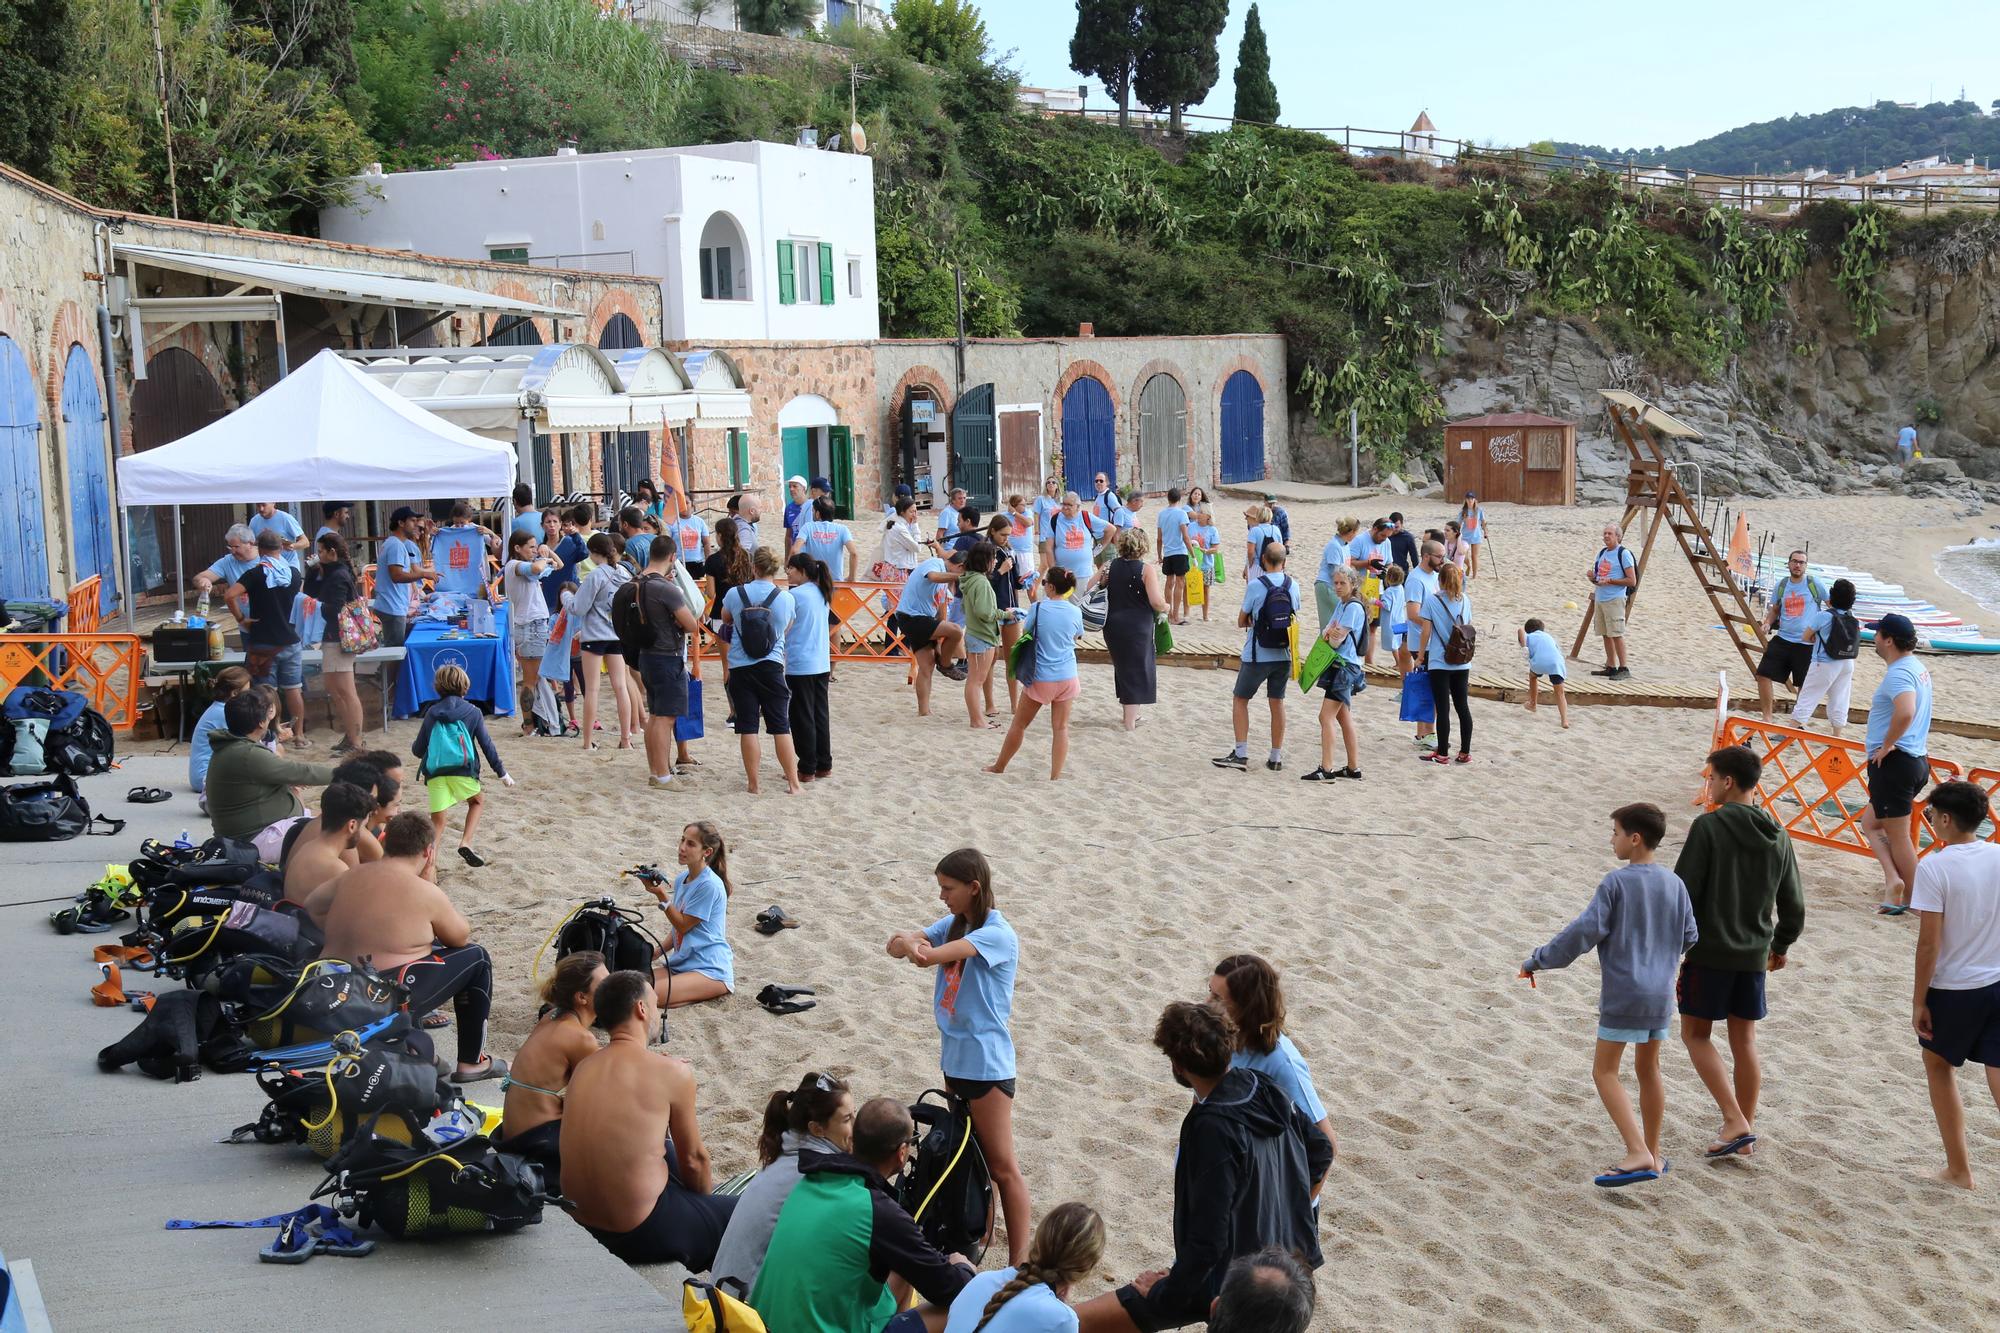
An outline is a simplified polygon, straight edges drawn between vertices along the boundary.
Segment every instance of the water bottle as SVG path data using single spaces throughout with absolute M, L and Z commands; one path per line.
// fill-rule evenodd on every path
M 173 844 L 176 851 L 187 851 L 194 850 L 196 845 L 191 839 L 189 831 L 183 829 Z

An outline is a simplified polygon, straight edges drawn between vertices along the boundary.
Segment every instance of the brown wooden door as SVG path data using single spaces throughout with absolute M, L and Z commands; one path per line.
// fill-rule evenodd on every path
M 1000 472 L 999 504 L 1004 506 L 1007 496 L 1017 494 L 1029 499 L 1041 493 L 1040 414 L 1037 410 L 1002 411 L 999 417 Z
M 1570 465 L 1564 445 L 1565 432 L 1556 426 L 1527 429 L 1524 502 L 1533 505 L 1561 505 L 1566 503 L 1568 493 L 1566 471 Z
M 1484 496 L 1484 474 L 1481 466 L 1485 432 L 1476 428 L 1447 431 L 1445 447 L 1445 494 L 1455 505 L 1469 489 Z
M 219 387 L 199 358 L 181 348 L 170 348 L 148 358 L 146 379 L 136 383 L 131 399 L 134 452 L 142 452 L 179 439 L 223 417 L 228 410 Z M 247 508 L 218 505 L 193 505 L 180 508 L 181 526 L 176 535 L 172 506 L 154 506 L 153 519 L 157 565 L 135 549 L 141 591 L 173 590 L 176 571 L 174 553 L 177 534 L 180 552 L 180 577 L 185 582 L 226 553 L 223 535 Z M 254 499 L 283 497 L 246 497 L 246 505 Z
M 1476 451 L 1479 455 L 1484 485 L 1478 491 L 1481 499 L 1499 502 L 1521 503 L 1523 497 L 1523 477 L 1527 430 L 1521 427 L 1499 427 L 1487 430 L 1483 448 Z

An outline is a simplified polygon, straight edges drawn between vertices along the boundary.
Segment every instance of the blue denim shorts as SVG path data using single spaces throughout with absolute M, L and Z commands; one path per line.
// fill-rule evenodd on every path
M 261 685 L 274 685 L 280 689 L 295 689 L 301 687 L 303 679 L 303 644 L 295 643 L 279 650 L 271 660 L 269 668 L 265 673 L 254 678 L 253 683 Z
M 1670 1031 L 1666 1028 L 1656 1029 L 1613 1028 L 1600 1025 L 1597 1031 L 1597 1040 L 1635 1044 L 1643 1044 L 1667 1040 Z
M 965 650 L 968 655 L 974 655 L 991 652 L 995 650 L 996 645 L 985 641 L 972 634 L 968 631 L 964 637 Z

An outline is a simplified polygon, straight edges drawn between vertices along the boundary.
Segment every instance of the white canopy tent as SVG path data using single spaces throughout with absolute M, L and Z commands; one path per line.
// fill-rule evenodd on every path
M 319 500 L 388 500 L 431 495 L 509 496 L 516 476 L 514 449 L 447 422 L 395 393 L 327 349 L 303 366 L 216 422 L 165 446 L 117 459 L 118 497 L 129 550 L 131 505 L 238 504 L 254 499 Z

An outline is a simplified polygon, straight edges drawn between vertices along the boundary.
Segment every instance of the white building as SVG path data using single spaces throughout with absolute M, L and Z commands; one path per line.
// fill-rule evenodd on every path
M 1025 86 L 1017 88 L 1017 100 L 1021 105 L 1043 113 L 1058 113 L 1081 114 L 1085 108 L 1085 88 L 1081 86 L 1062 87 L 1058 88 Z
M 728 344 L 758 341 L 866 341 L 879 338 L 872 159 L 854 154 L 755 141 L 690 147 L 459 163 L 448 169 L 365 175 L 351 205 L 321 213 L 321 235 L 327 239 L 446 256 L 661 277 L 665 341 Z
M 608 12 L 615 12 L 636 20 L 728 30 L 741 29 L 736 0 L 714 0 L 698 16 L 686 0 L 598 0 Z M 823 33 L 845 21 L 880 30 L 887 26 L 886 6 L 878 0 L 822 0 L 819 13 L 811 20 L 810 27 Z
M 1401 156 L 1407 160 L 1421 161 L 1434 166 L 1441 165 L 1446 159 L 1455 155 L 1455 146 L 1440 136 L 1435 125 L 1424 110 L 1401 137 Z

